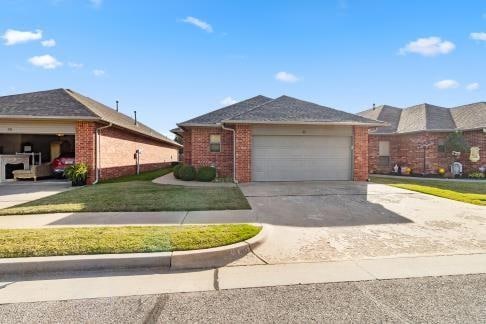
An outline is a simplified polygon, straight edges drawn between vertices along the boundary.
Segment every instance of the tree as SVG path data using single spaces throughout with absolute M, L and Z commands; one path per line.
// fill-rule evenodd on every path
M 461 131 L 456 131 L 456 132 L 449 134 L 445 142 L 445 146 L 446 152 L 451 154 L 451 155 L 455 156 L 453 152 L 457 152 L 464 153 L 469 149 L 469 146 L 466 141 Z

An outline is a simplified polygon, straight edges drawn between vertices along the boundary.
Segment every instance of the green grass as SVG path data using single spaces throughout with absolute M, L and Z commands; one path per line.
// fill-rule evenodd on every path
M 171 172 L 172 172 L 172 167 L 166 167 L 168 168 L 164 168 L 152 171 L 143 172 L 138 175 L 132 175 L 124 176 L 112 179 L 104 180 L 100 181 L 100 183 L 114 183 L 132 181 L 151 181 L 157 178 L 165 175 Z
M 108 227 L 22 229 L 0 230 L 0 258 L 71 255 L 93 254 L 160 252 L 178 251 L 211 248 L 236 243 L 250 238 L 258 234 L 262 228 L 247 224 L 232 224 L 230 225 L 186 226 L 142 226 Z
M 154 184 L 148 181 L 132 181 L 101 184 L 68 191 L 4 209 L 0 209 L 0 215 L 13 215 L 68 212 L 102 212 L 119 211 L 124 212 L 157 211 L 175 211 L 218 210 L 252 209 L 239 188 L 235 187 L 230 188 L 212 187 L 208 188 L 194 187 L 186 187 Z
M 453 181 L 446 181 L 411 179 L 374 177 L 370 177 L 371 182 L 385 184 L 404 189 L 415 191 L 440 197 L 472 204 L 486 206 L 486 182 L 483 183 L 479 182 Z

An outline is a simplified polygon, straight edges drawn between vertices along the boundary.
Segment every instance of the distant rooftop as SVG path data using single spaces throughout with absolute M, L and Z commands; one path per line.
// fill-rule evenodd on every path
M 377 128 L 369 133 L 382 134 L 398 134 L 425 131 L 439 131 L 468 130 L 486 128 L 486 102 L 475 103 L 451 108 L 440 107 L 426 103 L 406 108 L 399 108 L 386 105 L 380 106 L 358 113 L 358 115 L 369 118 L 386 122 L 389 126 Z

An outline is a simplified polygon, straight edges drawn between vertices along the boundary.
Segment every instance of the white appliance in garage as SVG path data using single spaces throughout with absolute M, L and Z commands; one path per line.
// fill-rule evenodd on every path
M 308 132 L 304 130 L 304 134 L 296 135 L 291 130 L 289 135 L 282 135 L 282 132 L 272 132 L 280 135 L 273 135 L 269 132 L 265 135 L 253 135 L 252 140 L 252 181 L 301 181 L 324 180 L 352 180 L 352 136 L 342 131 L 335 133 L 331 132 L 327 135 L 319 134 L 323 132 L 312 131 Z

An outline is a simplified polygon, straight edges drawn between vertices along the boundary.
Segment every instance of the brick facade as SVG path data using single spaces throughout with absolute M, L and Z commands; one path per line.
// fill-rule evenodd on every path
M 368 178 L 368 127 L 353 126 L 353 149 L 354 153 L 353 174 L 353 181 L 366 181 Z
M 390 173 L 395 163 L 412 168 L 413 172 L 419 174 L 423 173 L 430 174 L 437 174 L 438 167 L 443 167 L 448 171 L 449 166 L 453 160 L 448 153 L 438 151 L 439 143 L 445 141 L 450 133 L 423 132 L 419 133 L 399 135 L 369 135 L 369 173 Z M 465 174 L 466 173 L 477 171 L 480 166 L 486 165 L 486 134 L 481 130 L 476 130 L 472 131 L 465 131 L 463 134 L 469 146 L 476 146 L 480 148 L 480 160 L 472 163 L 469 159 L 469 153 L 463 153 L 458 161 L 462 163 Z M 379 141 L 389 141 L 390 145 L 390 160 L 389 164 L 379 164 Z M 429 144 L 424 153 L 423 144 Z M 425 173 L 424 170 L 424 155 L 425 157 Z
M 88 184 L 91 184 L 95 179 L 95 132 L 97 127 L 98 127 L 96 123 L 92 122 L 77 121 L 76 125 L 75 144 L 75 159 L 76 163 L 83 163 L 87 164 L 88 168 Z
M 217 177 L 233 177 L 233 135 L 232 131 L 221 129 L 223 128 L 211 127 L 192 127 L 184 131 L 184 163 L 195 166 L 197 168 L 203 166 L 213 166 L 217 168 Z M 221 135 L 221 152 L 210 152 L 210 135 Z
M 141 171 L 148 171 L 163 167 L 178 159 L 178 148 L 164 144 L 151 138 L 136 134 L 127 130 L 115 127 L 110 127 L 100 131 L 100 141 L 99 145 L 100 149 L 99 155 L 100 171 L 100 179 L 107 179 L 136 173 L 136 161 L 134 156 L 136 149 L 141 149 L 140 162 L 140 167 Z M 88 182 L 90 184 L 94 182 L 96 177 L 95 173 L 96 167 L 95 155 L 96 149 L 96 129 L 104 125 L 93 122 L 83 122 L 79 121 L 76 125 L 75 144 L 75 155 L 76 163 L 86 163 L 89 169 Z
M 235 125 L 235 141 L 237 150 L 236 151 L 236 180 L 241 183 L 251 182 L 251 156 L 252 138 L 251 127 L 248 125 Z

